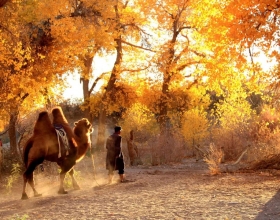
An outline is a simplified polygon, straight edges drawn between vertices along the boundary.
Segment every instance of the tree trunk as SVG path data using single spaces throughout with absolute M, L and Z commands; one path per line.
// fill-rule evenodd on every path
M 106 102 L 105 103 L 101 103 L 100 106 L 98 122 L 98 132 L 96 148 L 97 151 L 101 151 L 104 150 L 105 142 L 106 136 L 105 138 L 106 124 L 107 106 L 110 105 L 111 99 L 112 101 L 113 92 L 115 84 L 117 77 L 118 71 L 118 67 L 121 62 L 121 56 L 122 56 L 118 49 L 117 50 L 117 56 L 111 75 L 109 80 L 104 94 L 102 100 Z
M 162 87 L 162 92 L 160 100 L 160 108 L 158 121 L 160 128 L 160 132 L 161 134 L 165 134 L 168 129 L 168 110 L 169 94 L 169 86 L 171 77 L 170 77 L 169 73 L 164 73 L 164 81 Z
M 83 89 L 83 93 L 84 101 L 87 107 L 85 108 L 84 113 L 85 117 L 92 123 L 93 123 L 93 118 L 91 112 L 91 110 L 89 104 L 90 95 L 89 92 L 89 79 L 82 79 Z
M 89 82 L 91 67 L 93 61 L 93 57 L 91 56 L 85 56 L 84 60 L 84 66 L 83 77 L 81 77 L 81 81 L 83 85 L 83 95 L 84 101 L 86 105 L 87 106 L 85 110 L 84 109 L 85 116 L 92 124 L 93 122 L 93 118 L 91 112 L 90 105 L 89 107 L 90 92 L 91 94 L 89 87 Z
M 2 7 L 10 0 L 0 0 L 0 7 Z
M 106 126 L 106 110 L 103 108 L 105 108 L 102 103 L 99 111 L 98 126 L 98 132 L 96 144 L 96 150 L 99 151 L 99 152 L 104 150 L 105 148 L 105 142 L 106 136 L 105 138 Z
M 96 145 L 97 150 L 104 150 L 105 142 L 106 138 L 105 136 L 106 126 L 106 122 L 107 106 L 109 106 L 113 96 L 113 92 L 117 78 L 119 77 L 120 72 L 120 68 L 122 61 L 122 37 L 120 32 L 118 36 L 115 40 L 116 44 L 116 51 L 117 53 L 115 62 L 104 94 L 102 100 L 102 101 L 106 101 L 100 105 L 99 118 L 98 126 L 97 147 Z M 116 20 L 116 31 L 122 30 L 121 29 L 122 25 L 120 21 L 120 18 L 118 10 L 118 5 L 114 5 Z
M 18 156 L 17 151 L 17 146 L 16 129 L 16 124 L 18 117 L 18 113 L 12 113 L 10 114 L 9 127 L 9 131 L 8 131 L 10 142 L 10 153 L 13 155 Z
M 172 62 L 174 62 L 175 50 L 174 48 L 175 44 L 178 34 L 178 33 L 174 28 L 172 40 L 169 43 L 166 59 L 163 75 L 163 81 L 161 94 L 160 107 L 159 119 L 158 122 L 159 122 L 161 135 L 164 135 L 164 133 L 168 132 L 168 125 L 169 121 L 168 114 L 168 104 L 170 100 L 169 88 L 170 82 L 171 84 L 172 76 L 173 72 L 171 70 L 173 65 L 177 64 Z M 174 26 L 176 22 L 177 21 L 174 21 Z

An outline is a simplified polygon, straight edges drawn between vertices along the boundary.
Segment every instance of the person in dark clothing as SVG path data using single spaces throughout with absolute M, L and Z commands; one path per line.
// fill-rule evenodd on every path
M 122 151 L 121 147 L 122 143 L 121 144 L 122 138 L 120 134 L 121 132 L 121 127 L 117 125 L 114 129 L 115 132 L 107 138 L 106 145 L 107 152 L 106 161 L 106 169 L 108 170 L 109 182 L 110 183 L 112 183 L 113 176 L 114 172 L 114 170 L 118 170 L 118 173 L 120 177 L 120 182 L 125 182 L 124 171 L 124 163 Z

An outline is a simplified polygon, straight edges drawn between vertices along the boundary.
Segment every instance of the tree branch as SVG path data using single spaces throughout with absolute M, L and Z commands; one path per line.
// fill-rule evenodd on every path
M 125 4 L 124 4 L 123 8 L 124 10 L 127 6 L 129 2 L 129 0 L 126 0 Z
M 198 56 L 206 58 L 205 57 L 207 56 L 205 54 L 198 52 L 194 50 L 190 49 L 190 51 Z
M 16 36 L 7 28 L 6 27 L 0 24 L 0 29 L 1 29 L 7 32 L 12 36 L 12 41 L 15 42 L 15 39 L 14 38 L 16 38 Z M 1 1 L 1 0 L 0 0 Z M 1 2 L 0 3 L 1 3 Z M 1 6 L 0 6 L 1 7 Z
M 9 131 L 9 128 L 7 128 L 7 129 L 0 133 L 0 137 L 1 136 L 5 134 Z
M 152 36 L 151 35 L 147 33 L 144 29 L 140 28 L 139 26 L 134 23 L 126 23 L 121 25 L 123 29 L 124 28 L 130 26 L 135 28 L 136 29 L 140 32 L 145 34 L 146 35 Z
M 152 52 L 156 52 L 150 49 L 146 48 L 145 48 L 141 46 L 135 45 L 126 41 L 122 40 L 121 41 L 121 42 L 130 46 L 144 50 L 145 50 Z
M 25 98 L 26 99 L 29 95 L 29 93 L 25 93 L 27 94 L 23 94 L 25 95 L 21 97 L 21 99 L 23 102 Z
M 172 19 L 174 19 L 174 15 L 171 13 L 167 11 L 169 10 L 165 9 L 165 7 L 161 4 L 158 5 L 167 13 L 167 14 L 171 16 Z
M 180 32 L 185 29 L 193 29 L 195 27 L 189 26 L 184 26 L 180 28 L 179 29 L 178 31 Z
M 249 144 L 248 147 L 245 149 L 237 160 L 238 161 L 236 161 L 232 164 L 235 165 L 239 163 L 245 154 L 246 152 L 247 154 L 248 149 L 250 146 Z
M 126 71 L 127 72 L 138 72 L 148 69 L 150 65 L 147 66 L 142 68 L 131 70 L 133 69 L 123 69 L 120 71 L 124 72 Z
M 253 73 L 255 76 L 255 65 L 253 57 L 253 54 L 251 50 L 251 47 L 248 47 L 249 54 L 253 68 Z
M 187 90 L 192 89 L 190 88 L 198 83 L 198 80 L 196 78 L 189 86 L 188 84 Z
M 102 79 L 104 75 L 108 74 L 110 72 L 103 72 L 100 76 L 96 78 L 89 91 L 89 94 L 91 94 L 96 85 L 97 85 L 98 81 Z
M 176 56 L 173 62 L 176 63 L 177 63 L 180 58 L 181 58 L 184 53 L 186 53 L 186 51 L 190 48 L 187 46 L 179 53 L 180 54 Z
M 198 64 L 200 64 L 200 61 L 191 61 L 193 62 L 189 62 L 182 65 L 177 68 L 176 67 L 176 71 L 181 71 L 185 69 L 187 67 L 191 65 Z

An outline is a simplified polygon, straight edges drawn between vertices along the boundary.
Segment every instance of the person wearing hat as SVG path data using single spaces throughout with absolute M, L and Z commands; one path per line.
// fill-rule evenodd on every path
M 114 129 L 114 133 L 107 138 L 106 145 L 107 152 L 106 159 L 106 168 L 108 171 L 109 180 L 109 184 L 112 183 L 113 178 L 114 170 L 118 170 L 118 173 L 120 177 L 120 182 L 124 182 L 126 181 L 124 175 L 124 163 L 121 145 L 122 138 L 120 134 L 121 134 L 121 127 L 117 125 Z

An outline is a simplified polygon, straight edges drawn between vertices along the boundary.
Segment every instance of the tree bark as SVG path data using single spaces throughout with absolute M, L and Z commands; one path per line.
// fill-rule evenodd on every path
M 99 114 L 98 123 L 98 132 L 96 144 L 96 150 L 98 151 L 102 151 L 106 148 L 104 148 L 105 144 L 105 139 L 106 139 L 105 135 L 106 129 L 106 111 L 104 106 L 105 105 L 101 103 Z
M 168 104 L 170 96 L 169 93 L 169 86 L 171 77 L 170 76 L 168 72 L 167 72 L 165 73 L 164 74 L 164 81 L 162 87 L 162 92 L 160 100 L 159 112 L 159 116 L 158 121 L 160 128 L 160 133 L 164 135 L 166 132 L 168 128 Z
M 107 107 L 114 98 L 113 97 L 113 93 L 117 77 L 119 74 L 119 65 L 121 64 L 122 58 L 122 51 L 121 40 L 119 39 L 115 41 L 118 42 L 117 51 L 117 57 L 109 80 L 104 94 L 102 100 L 106 102 L 105 103 L 101 103 L 100 108 L 99 115 L 98 130 L 98 134 L 96 147 L 98 151 L 103 150 L 105 145 L 105 135 L 106 127 L 107 111 Z
M 2 7 L 10 0 L 0 0 L 0 7 Z
M 172 39 L 168 44 L 168 48 L 166 52 L 166 61 L 163 74 L 164 79 L 163 79 L 161 99 L 160 102 L 160 107 L 159 118 L 158 123 L 159 121 L 161 135 L 164 135 L 168 130 L 168 103 L 170 98 L 169 91 L 169 87 L 172 77 L 173 72 L 171 70 L 172 65 L 176 65 L 176 63 L 174 63 L 175 51 L 175 43 L 177 39 L 179 33 L 176 28 L 176 24 L 177 20 L 176 19 L 173 23 L 174 28 L 173 29 L 173 34 Z
M 105 142 L 106 121 L 106 117 L 107 107 L 113 99 L 113 93 L 116 81 L 119 76 L 120 72 L 120 68 L 122 61 L 122 37 L 120 33 L 116 39 L 115 38 L 116 46 L 116 50 L 117 54 L 113 69 L 112 70 L 105 92 L 103 96 L 102 101 L 105 101 L 105 103 L 102 103 L 100 107 L 99 115 L 98 132 L 96 148 L 99 152 L 100 151 L 104 150 Z M 116 23 L 116 31 L 120 30 L 121 29 L 121 25 L 119 16 L 118 7 L 119 6 L 115 5 Z
M 93 118 L 91 112 L 90 106 L 89 105 L 89 101 L 91 92 L 89 88 L 89 79 L 92 64 L 93 60 L 93 57 L 91 56 L 85 56 L 84 61 L 84 66 L 83 77 L 81 77 L 81 81 L 83 85 L 83 94 L 84 102 L 85 102 L 87 107 L 86 108 L 84 112 L 85 113 L 85 117 L 92 123 L 93 123 Z
M 9 127 L 9 131 L 8 131 L 10 142 L 10 153 L 13 155 L 18 156 L 17 151 L 17 146 L 16 129 L 16 124 L 18 117 L 18 113 L 14 113 L 16 112 L 10 114 Z

